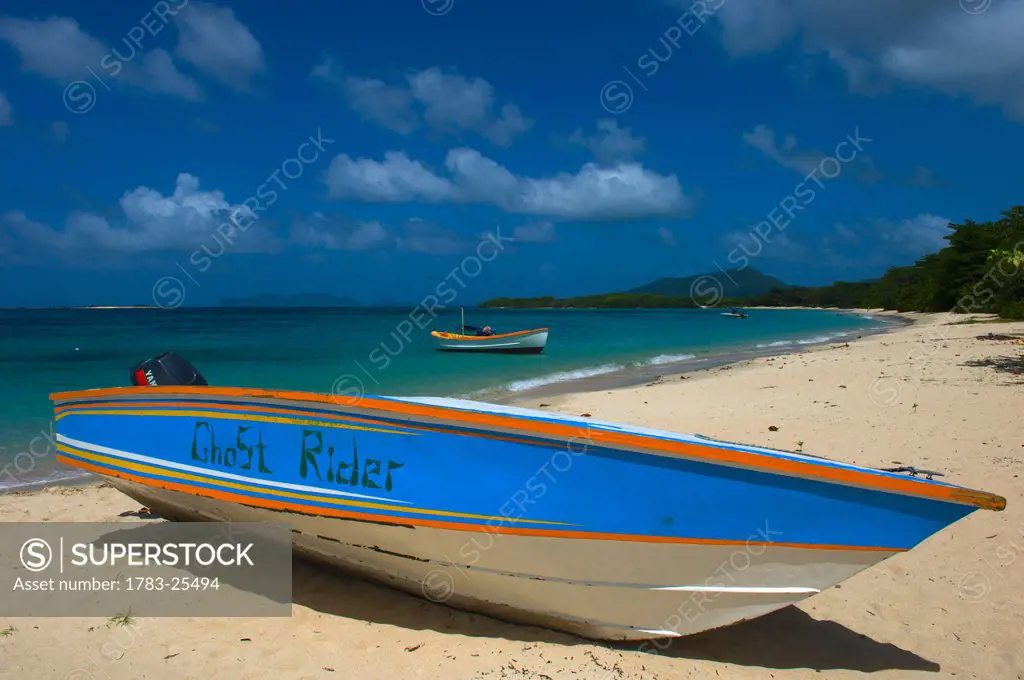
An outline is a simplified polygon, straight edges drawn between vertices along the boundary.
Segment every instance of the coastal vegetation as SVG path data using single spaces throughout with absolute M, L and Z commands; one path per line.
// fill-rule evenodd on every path
M 707 291 L 709 279 L 716 282 L 723 297 L 715 302 L 719 306 L 792 306 L 887 309 L 896 311 L 996 313 L 1004 318 L 1024 319 L 1024 206 L 1016 206 L 1000 214 L 1000 219 L 984 222 L 967 221 L 949 225 L 950 233 L 944 237 L 949 244 L 937 252 L 924 256 L 911 265 L 890 268 L 879 279 L 856 282 L 837 282 L 827 286 L 813 287 L 788 286 L 752 268 L 662 280 L 627 292 L 567 298 L 544 297 L 526 298 L 497 298 L 481 303 L 483 307 L 529 308 L 692 308 L 700 306 L 691 293 L 696 287 Z M 751 292 L 747 286 L 763 285 L 768 280 L 775 282 L 768 290 Z M 743 275 L 741 286 L 729 284 L 740 280 L 737 275 Z M 654 294 L 669 291 L 676 294 Z
M 951 232 L 945 238 L 949 244 L 940 251 L 924 256 L 912 265 L 892 268 L 877 280 L 853 283 L 839 282 L 825 287 L 795 287 L 774 290 L 746 301 L 749 305 L 881 308 L 898 311 L 943 312 L 967 313 L 972 312 L 995 313 L 1005 318 L 1024 319 L 1024 206 L 1017 206 L 1002 213 L 999 219 L 981 223 L 970 221 L 949 225 Z

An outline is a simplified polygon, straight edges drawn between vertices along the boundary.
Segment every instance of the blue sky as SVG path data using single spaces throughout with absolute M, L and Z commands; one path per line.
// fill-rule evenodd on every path
M 328 292 L 369 303 L 418 302 L 458 267 L 465 304 L 498 295 L 590 294 L 639 286 L 655 278 L 706 272 L 743 263 L 799 285 L 863 279 L 942 247 L 946 222 L 989 219 L 1020 201 L 1024 131 L 1024 4 L 1007 0 L 891 1 L 777 0 L 486 2 L 479 0 L 382 0 L 372 3 L 309 2 L 285 4 L 168 0 L 150 5 L 13 0 L 0 9 L 0 306 L 152 303 L 155 287 L 162 300 L 202 306 L 249 294 Z

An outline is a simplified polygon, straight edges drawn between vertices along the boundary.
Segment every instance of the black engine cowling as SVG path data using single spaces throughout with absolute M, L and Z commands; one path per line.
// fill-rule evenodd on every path
M 131 383 L 136 386 L 204 386 L 208 384 L 201 374 L 187 361 L 173 352 L 166 352 L 158 356 L 141 362 L 131 369 L 130 374 Z

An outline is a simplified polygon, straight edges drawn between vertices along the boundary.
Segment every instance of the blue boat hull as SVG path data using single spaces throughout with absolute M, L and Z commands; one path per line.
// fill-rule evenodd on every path
M 600 639 L 649 639 L 692 633 L 760 615 L 819 592 L 886 557 L 904 551 L 980 507 L 998 506 L 1001 498 L 936 482 L 904 477 L 815 458 L 588 420 L 453 400 L 348 399 L 286 393 L 160 388 L 134 388 L 55 395 L 59 455 L 63 462 L 100 474 L 134 497 L 178 519 L 291 522 L 298 550 L 435 600 Z

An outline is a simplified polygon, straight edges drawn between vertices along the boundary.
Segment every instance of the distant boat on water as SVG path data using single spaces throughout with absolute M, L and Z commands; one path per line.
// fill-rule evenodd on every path
M 749 317 L 745 312 L 740 309 L 736 308 L 732 308 L 730 311 L 722 313 L 722 316 L 733 318 L 745 319 Z
M 489 353 L 513 353 L 534 354 L 541 353 L 545 348 L 549 332 L 549 328 L 541 328 L 496 334 L 490 326 L 478 327 L 465 325 L 464 308 L 462 314 L 462 322 L 457 332 L 432 331 L 431 336 L 435 339 L 438 351 Z
M 494 335 L 468 335 L 435 331 L 430 334 L 435 338 L 438 351 L 466 352 L 517 353 L 535 354 L 541 353 L 545 348 L 549 332 L 548 328 L 542 328 Z

